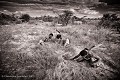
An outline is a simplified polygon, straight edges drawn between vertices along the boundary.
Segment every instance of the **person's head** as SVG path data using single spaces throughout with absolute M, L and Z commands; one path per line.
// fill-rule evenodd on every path
M 61 34 L 57 34 L 56 38 L 58 39 L 62 39 L 62 38 Z
M 49 36 L 50 40 L 53 36 L 53 33 L 50 33 Z

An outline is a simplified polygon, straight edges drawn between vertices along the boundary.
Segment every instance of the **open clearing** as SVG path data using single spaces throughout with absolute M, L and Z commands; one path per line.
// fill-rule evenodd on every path
M 2 65 L 2 74 L 5 75 L 28 76 L 23 78 L 25 79 L 23 80 L 31 80 L 29 79 L 38 80 L 105 80 L 114 79 L 117 75 L 118 72 L 120 55 L 118 55 L 120 51 L 119 49 L 120 49 L 119 43 L 115 42 L 118 40 L 119 35 L 109 30 L 104 29 L 100 29 L 98 30 L 94 24 L 69 25 L 65 26 L 61 26 L 57 25 L 58 26 L 52 27 L 50 22 L 42 22 L 38 20 L 32 20 L 27 23 L 18 24 L 14 24 L 2 26 L 0 28 L 0 42 L 1 50 L 0 50 Z M 64 59 L 63 56 L 69 59 L 76 55 L 83 49 L 86 47 L 89 48 L 94 45 L 97 45 L 97 47 L 93 48 L 90 52 L 95 56 L 100 58 L 100 60 L 97 64 L 100 66 L 96 68 L 94 68 L 90 67 L 87 63 L 88 62 L 78 62 L 67 60 Z M 69 38 L 70 40 L 70 45 L 69 45 L 65 47 L 60 44 L 51 42 L 47 42 L 43 45 L 38 44 L 39 40 L 42 39 L 46 39 L 44 38 L 49 36 L 47 35 L 52 32 L 52 33 L 57 34 L 56 29 L 60 31 L 63 37 L 63 39 Z M 13 78 L 7 78 L 5 79 L 13 80 L 22 79 L 22 77 L 17 77 Z M 110 38 L 114 38 L 114 41 L 108 41 L 107 42 L 106 37 Z
M 120 35 L 114 31 L 110 30 L 111 29 L 99 28 L 95 26 L 97 25 L 98 21 L 94 20 L 92 23 L 82 24 L 83 23 L 77 24 L 69 24 L 66 26 L 57 25 L 53 26 L 51 22 L 45 22 L 34 18 L 30 20 L 30 21 L 26 23 L 5 25 L 0 25 L 0 65 L 0 73 L 2 78 L 8 80 L 22 80 L 20 79 L 27 80 L 117 80 L 117 79 L 119 75 L 120 65 Z M 85 9 L 81 8 L 82 6 L 76 7 L 78 6 L 66 6 L 62 5 L 58 6 L 54 5 L 51 7 L 47 5 L 43 7 L 43 5 L 27 5 L 25 6 L 19 5 L 19 8 L 15 6 L 10 7 L 6 7 L 9 9 L 19 15 L 19 13 L 20 9 L 22 13 L 27 13 L 31 16 L 34 17 L 38 15 L 40 16 L 47 15 L 54 16 L 58 15 L 57 12 L 59 13 L 64 10 L 73 10 L 77 8 L 78 9 L 79 8 L 78 12 L 75 12 L 75 16 L 82 17 L 80 16 L 86 15 L 89 17 L 96 17 L 98 18 L 100 14 L 94 15 L 96 14 L 91 14 L 90 10 L 89 9 L 85 7 Z M 68 59 L 72 58 L 78 54 L 81 50 L 85 48 L 89 48 L 94 45 L 96 46 L 90 52 L 91 54 L 100 59 L 95 65 L 99 66 L 96 68 L 91 67 L 87 62 L 79 62 L 68 60 Z M 56 29 L 60 31 L 63 39 L 70 39 L 70 44 L 66 46 L 61 46 L 63 45 L 56 43 L 58 42 L 46 42 L 42 45 L 39 44 L 39 41 L 44 39 L 48 37 L 49 33 L 53 33 L 55 38 L 57 33 Z M 3 9 L 6 13 L 7 11 L 8 10 L 4 10 L 5 5 Z M 90 14 L 84 14 L 86 13 L 90 13 Z

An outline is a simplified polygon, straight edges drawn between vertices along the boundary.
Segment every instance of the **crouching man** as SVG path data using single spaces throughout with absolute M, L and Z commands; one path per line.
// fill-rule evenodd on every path
M 52 40 L 53 38 L 53 33 L 50 33 L 47 38 L 45 38 L 44 42 L 48 42 Z

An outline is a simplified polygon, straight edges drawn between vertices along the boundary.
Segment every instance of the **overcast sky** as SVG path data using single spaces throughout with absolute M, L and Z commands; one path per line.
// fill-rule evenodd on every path
M 0 1 L 4 1 L 17 2 L 25 2 L 28 1 L 26 2 L 33 1 L 39 1 L 37 2 L 41 1 L 45 1 L 43 0 L 0 0 Z M 120 0 L 101 0 L 99 1 L 104 1 L 108 3 L 115 4 L 116 4 L 120 3 Z

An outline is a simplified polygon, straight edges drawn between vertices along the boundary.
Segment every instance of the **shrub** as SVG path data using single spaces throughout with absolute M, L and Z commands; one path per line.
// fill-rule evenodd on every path
M 42 19 L 44 22 L 52 22 L 53 21 L 53 17 L 48 15 L 49 16 L 43 16 Z
M 5 24 L 15 23 L 18 19 L 19 18 L 15 17 L 15 14 L 11 14 L 13 15 L 9 14 L 1 13 L 0 16 L 0 25 L 7 25 Z
M 99 29 L 101 27 L 114 29 L 119 32 L 120 32 L 120 20 L 117 15 L 118 14 L 114 14 L 106 13 L 108 14 L 103 14 L 103 16 L 101 20 L 98 24 Z
M 17 19 L 14 17 L 14 14 L 10 15 L 3 13 L 1 13 L 0 16 L 0 25 L 5 25 L 13 22 Z
M 24 14 L 19 18 L 22 19 L 22 22 L 28 22 L 30 20 L 30 16 L 28 14 Z
M 59 22 L 61 22 L 63 26 L 69 25 L 68 24 L 68 23 L 71 18 L 71 16 L 74 14 L 70 11 L 66 10 L 62 12 L 64 13 L 61 15 L 59 15 Z
M 8 20 L 11 19 L 11 16 L 3 13 L 0 14 L 0 19 L 4 19 Z

